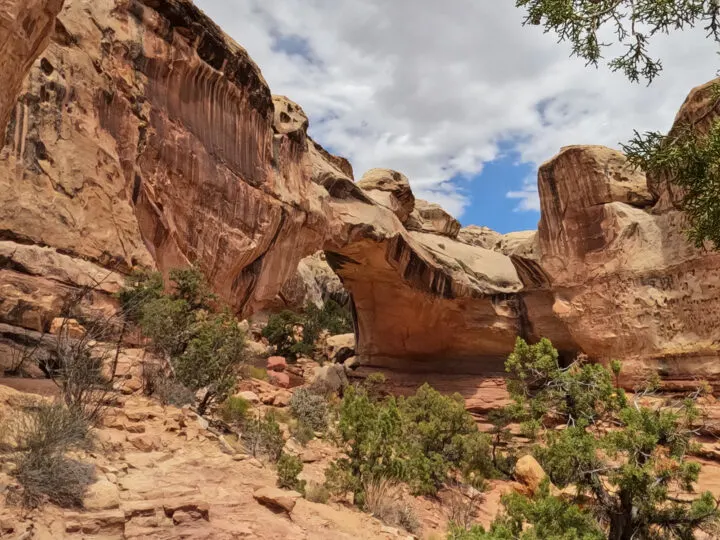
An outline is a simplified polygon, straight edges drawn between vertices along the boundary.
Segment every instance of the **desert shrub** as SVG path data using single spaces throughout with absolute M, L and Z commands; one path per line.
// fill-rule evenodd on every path
M 471 416 L 465 409 L 460 396 L 443 396 L 426 384 L 411 397 L 397 399 L 391 396 L 381 401 L 372 399 L 363 388 L 350 387 L 346 390 L 340 409 L 339 431 L 341 439 L 347 447 L 347 458 L 338 459 L 337 466 L 349 473 L 344 476 L 336 474 L 336 478 L 345 478 L 348 482 L 345 488 L 354 492 L 356 500 L 363 500 L 365 485 L 378 477 L 407 482 L 416 494 L 435 494 L 438 488 L 452 476 L 460 474 L 476 486 L 482 487 L 483 479 L 494 472 L 490 452 L 490 437 L 479 432 Z
M 363 384 L 369 396 L 373 398 L 381 398 L 381 387 L 385 384 L 387 380 L 384 374 L 380 372 L 375 372 L 368 375 L 363 382 Z
M 540 491 L 532 499 L 513 493 L 503 497 L 504 512 L 491 525 L 489 531 L 480 526 L 473 526 L 468 529 L 453 523 L 447 540 L 537 540 L 546 539 L 569 540 L 601 540 L 607 537 L 591 515 L 576 505 L 549 494 L 549 484 L 545 482 Z
M 287 310 L 271 315 L 266 326 L 263 330 L 262 334 L 275 349 L 276 354 L 283 356 L 290 361 L 295 361 L 300 356 L 311 356 L 314 351 L 318 339 L 323 330 L 328 331 L 331 335 L 351 332 L 353 328 L 350 312 L 332 300 L 327 300 L 320 309 L 312 303 L 308 304 L 300 314 Z
M 388 525 L 401 527 L 412 533 L 417 532 L 421 526 L 413 507 L 405 501 L 401 491 L 395 482 L 386 478 L 368 480 L 364 487 L 364 496 L 363 509 Z
M 211 310 L 212 305 L 217 299 L 216 295 L 212 293 L 209 285 L 203 273 L 197 268 L 193 267 L 187 268 L 179 268 L 171 270 L 169 275 L 172 286 L 171 298 L 186 301 L 191 311 L 206 310 Z
M 194 268 L 171 270 L 170 275 L 171 285 L 169 293 L 163 293 L 162 279 L 153 273 L 129 278 L 124 289 L 119 294 L 121 301 L 138 305 L 134 319 L 138 321 L 144 335 L 151 340 L 153 348 L 169 360 L 175 380 L 194 393 L 202 391 L 197 411 L 201 414 L 214 402 L 224 400 L 236 383 L 239 369 L 244 357 L 245 336 L 239 327 L 237 319 L 228 312 L 212 313 L 217 298 L 210 291 L 209 285 L 200 271 Z M 177 387 L 165 387 L 165 394 L 176 394 Z
M 94 466 L 69 459 L 59 454 L 38 454 L 30 452 L 24 455 L 17 463 L 17 467 L 13 474 L 22 487 L 22 491 L 19 495 L 19 502 L 25 506 L 32 508 L 38 507 L 45 502 L 51 502 L 62 507 L 82 507 L 83 500 L 88 487 L 95 482 Z
M 297 420 L 294 425 L 291 425 L 290 430 L 291 435 L 303 446 L 306 446 L 315 436 L 314 430 L 309 425 L 302 421 Z
M 284 441 L 280 427 L 274 415 L 270 411 L 263 417 L 258 415 L 246 421 L 241 436 L 243 444 L 249 453 L 255 457 L 263 455 L 274 462 L 280 458 L 284 445 Z
M 284 453 L 283 452 L 277 463 L 277 470 L 278 476 L 277 485 L 281 488 L 294 490 L 300 493 L 305 493 L 305 489 L 306 481 L 298 479 L 298 475 L 302 472 L 303 464 L 299 457 Z
M 274 348 L 276 354 L 284 357 L 290 361 L 295 361 L 299 355 L 309 352 L 307 344 L 302 342 L 301 332 L 299 328 L 302 324 L 302 319 L 300 315 L 288 310 L 285 310 L 277 314 L 274 314 L 269 317 L 267 325 L 262 329 L 262 334 Z
M 328 502 L 330 495 L 328 488 L 324 485 L 311 482 L 306 485 L 305 490 L 305 497 L 308 501 L 313 502 L 325 504 Z
M 223 421 L 229 424 L 242 424 L 247 417 L 250 407 L 250 403 L 241 397 L 237 396 L 230 396 L 222 404 L 219 410 L 219 414 Z
M 63 400 L 68 407 L 84 415 L 89 423 L 98 423 L 106 406 L 107 395 L 112 387 L 111 378 L 105 375 L 104 367 L 110 360 L 113 354 L 112 349 L 98 342 L 108 337 L 110 323 L 106 321 L 96 321 L 81 338 L 71 338 L 67 327 L 68 319 L 65 320 L 53 339 L 50 352 L 50 359 L 44 364 L 46 373 L 58 385 Z
M 581 358 L 566 367 L 560 367 L 557 353 L 548 339 L 531 346 L 518 338 L 515 350 L 506 363 L 506 369 L 512 376 L 508 386 L 512 400 L 508 416 L 530 423 L 539 442 L 531 449 L 556 487 L 574 486 L 578 496 L 590 494 L 585 503 L 590 513 L 584 514 L 573 503 L 581 500 L 565 501 L 550 495 L 547 487 L 539 497 L 532 499 L 516 496 L 506 499 L 507 518 L 498 520 L 488 534 L 504 531 L 505 536 L 482 536 L 480 532 L 470 538 L 625 538 L 693 538 L 697 530 L 716 535 L 720 519 L 717 502 L 709 492 L 694 496 L 693 488 L 700 471 L 700 464 L 686 460 L 696 447 L 693 439 L 702 416 L 696 402 L 704 390 L 704 386 L 681 399 L 655 400 L 653 405 L 643 404 L 641 398 L 654 392 L 654 384 L 639 393 L 632 404 L 615 383 L 623 366 L 611 363 L 612 371 Z M 575 536 L 567 536 L 574 527 L 578 531 Z M 564 424 L 563 429 L 557 429 L 558 422 Z
M 152 272 L 145 270 L 135 270 L 126 278 L 124 287 L 116 294 L 122 310 L 126 318 L 134 322 L 139 322 L 144 306 L 153 301 L 159 299 L 162 295 L 164 286 L 162 275 L 158 272 Z
M 323 396 L 313 393 L 306 388 L 298 388 L 293 393 L 289 403 L 291 413 L 300 423 L 309 427 L 314 431 L 323 431 L 327 428 L 328 418 L 328 407 L 327 402 Z
M 183 300 L 164 296 L 151 301 L 143 307 L 139 322 L 143 334 L 151 340 L 153 349 L 162 354 L 167 358 L 172 358 L 183 353 L 192 335 L 192 326 L 195 320 L 195 315 L 190 309 L 188 303 Z
M 88 419 L 81 410 L 68 407 L 62 402 L 38 404 L 16 416 L 11 422 L 10 431 L 17 453 L 13 474 L 23 489 L 17 495 L 17 502 L 29 507 L 36 507 L 47 501 L 66 507 L 74 507 L 81 506 L 85 491 L 94 480 L 94 467 L 68 459 L 63 455 L 69 450 L 87 445 L 89 429 Z
M 171 377 L 167 377 L 158 380 L 155 385 L 154 395 L 158 398 L 163 405 L 171 405 L 177 407 L 182 407 L 186 405 L 191 405 L 195 403 L 195 393 L 182 384 L 182 383 Z
M 11 423 L 11 431 L 17 447 L 19 451 L 40 455 L 48 455 L 62 453 L 69 449 L 77 447 L 85 443 L 88 437 L 90 427 L 87 418 L 74 408 L 70 408 L 59 402 L 53 403 L 40 403 L 16 416 Z
M 443 501 L 448 513 L 449 521 L 454 529 L 468 530 L 472 528 L 477 514 L 477 506 L 480 497 L 479 493 L 467 495 L 456 486 L 451 488 L 448 496 Z
M 198 405 L 198 412 L 202 415 L 211 403 L 225 399 L 237 382 L 237 367 L 243 360 L 243 352 L 245 344 L 245 336 L 238 326 L 236 319 L 227 313 L 209 316 L 198 324 L 193 336 L 184 352 L 172 360 L 177 379 L 192 391 L 204 390 L 204 395 Z
M 265 368 L 250 365 L 244 366 L 243 371 L 246 377 L 265 381 L 269 380 L 269 376 Z

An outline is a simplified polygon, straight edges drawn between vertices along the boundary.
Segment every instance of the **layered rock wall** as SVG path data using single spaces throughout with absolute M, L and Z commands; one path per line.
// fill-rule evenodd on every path
M 168 269 L 195 263 L 208 275 L 216 291 L 239 313 L 247 313 L 272 300 L 303 258 L 320 249 L 327 229 L 326 191 L 310 181 L 312 167 L 304 129 L 275 131 L 275 109 L 270 92 L 260 72 L 244 50 L 228 38 L 189 1 L 123 0 L 67 0 L 51 43 L 29 71 L 8 125 L 5 147 L 0 152 L 0 226 L 5 240 L 20 246 L 44 246 L 49 267 L 59 254 L 66 256 L 62 263 L 94 265 L 93 272 L 126 272 L 138 265 Z M 10 249 L 0 275 L 3 297 L 1 308 L 8 322 L 47 321 L 66 288 L 78 286 L 77 280 L 60 280 L 56 291 L 16 261 Z M 28 297 L 49 289 L 41 304 Z M 16 36 L 3 33 L 5 43 L 14 43 Z
M 0 18 L 0 49 L 8 76 L 0 85 L 0 114 L 9 117 L 4 146 L 0 151 L 0 321 L 40 330 L 57 314 L 65 297 L 82 286 L 95 288 L 87 308 L 112 309 L 112 294 L 133 266 L 156 267 L 163 271 L 194 263 L 208 276 L 215 291 L 239 314 L 320 300 L 330 288 L 347 291 L 356 317 L 357 353 L 365 364 L 416 370 L 479 373 L 499 370 L 516 337 L 549 337 L 568 358 L 580 351 L 600 360 L 623 358 L 634 375 L 649 366 L 676 380 L 717 376 L 720 317 L 720 255 L 692 248 L 684 238 L 680 198 L 667 178 L 649 178 L 630 168 L 622 154 L 604 147 L 567 147 L 540 168 L 538 179 L 542 210 L 539 230 L 503 235 L 478 227 L 464 227 L 440 207 L 415 198 L 405 175 L 386 169 L 371 169 L 356 185 L 349 161 L 332 155 L 308 137 L 308 118 L 297 104 L 271 92 L 254 62 L 189 0 L 68 0 L 56 23 L 59 1 L 8 2 Z M 675 121 L 703 127 L 718 116 L 710 85 L 693 90 Z M 321 249 L 344 286 L 331 279 L 321 258 L 302 260 Z M 53 26 L 52 41 L 41 54 Z

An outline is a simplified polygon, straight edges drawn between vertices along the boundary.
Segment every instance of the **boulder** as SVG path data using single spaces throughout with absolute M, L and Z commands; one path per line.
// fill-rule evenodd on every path
M 542 467 L 532 455 L 525 455 L 518 460 L 513 471 L 513 475 L 515 479 L 528 489 L 530 495 L 536 494 L 541 484 L 547 477 L 545 472 Z
M 271 371 L 268 372 L 269 380 L 272 384 L 278 387 L 283 388 L 290 388 L 290 380 L 289 375 L 283 372 Z
M 415 206 L 407 221 L 406 226 L 409 231 L 414 231 L 435 234 L 452 238 L 456 238 L 460 230 L 460 223 L 439 205 L 418 199 L 415 202 Z
M 257 490 L 253 493 L 253 497 L 261 504 L 275 511 L 280 511 L 290 514 L 293 510 L 297 501 L 302 495 L 294 491 L 289 491 L 271 487 L 264 487 Z
M 355 354 L 355 337 L 354 333 L 347 333 L 349 334 L 344 334 L 327 337 L 325 341 L 325 355 L 330 362 L 343 363 L 347 359 Z
M 406 222 L 415 208 L 415 199 L 406 176 L 399 172 L 388 169 L 375 168 L 367 171 L 356 184 L 367 193 L 373 200 L 392 211 L 402 223 Z
M 266 369 L 269 371 L 280 372 L 285 371 L 287 367 L 287 363 L 285 358 L 280 356 L 273 356 L 268 358 L 266 365 Z
M 346 370 L 342 364 L 326 364 L 315 369 L 313 377 L 311 381 L 311 385 L 319 388 L 327 392 L 340 392 L 349 385 Z
M 83 500 L 83 507 L 87 510 L 93 511 L 100 510 L 108 510 L 118 508 L 120 503 L 118 487 L 113 483 L 105 479 L 101 479 L 89 487 Z
M 75 319 L 69 318 L 54 318 L 51 323 L 50 330 L 50 334 L 56 335 L 63 334 L 71 339 L 81 339 L 85 336 L 86 332 L 85 328 Z
M 255 392 L 251 391 L 242 391 L 235 394 L 235 396 L 245 400 L 252 404 L 259 404 L 261 401 L 259 396 Z

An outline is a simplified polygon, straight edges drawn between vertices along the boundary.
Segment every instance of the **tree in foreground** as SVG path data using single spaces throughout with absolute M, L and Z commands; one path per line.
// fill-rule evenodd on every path
M 652 385 L 630 400 L 614 382 L 622 367 L 614 361 L 612 370 L 580 359 L 565 369 L 560 366 L 557 352 L 546 338 L 532 346 L 518 338 L 515 350 L 506 363 L 510 378 L 508 386 L 513 403 L 510 407 L 511 416 L 522 422 L 524 433 L 535 438 L 538 443 L 531 449 L 555 486 L 562 488 L 570 486 L 576 495 L 571 501 L 560 500 L 546 493 L 535 499 L 523 501 L 516 496 L 506 502 L 506 512 L 487 534 L 476 529 L 477 536 L 467 538 L 515 538 L 520 523 L 531 524 L 536 531 L 553 515 L 561 515 L 583 524 L 587 518 L 572 504 L 581 502 L 590 509 L 598 524 L 610 540 L 692 538 L 697 531 L 718 534 L 718 503 L 709 492 L 695 496 L 694 489 L 701 465 L 688 459 L 695 449 L 693 438 L 697 433 L 702 415 L 696 403 L 702 392 L 698 391 L 682 399 L 661 399 L 653 394 Z M 595 533 L 583 525 L 583 535 L 557 538 L 596 538 Z M 521 538 L 550 538 L 522 534 Z
M 555 32 L 561 41 L 568 41 L 572 47 L 572 53 L 597 67 L 604 50 L 619 44 L 625 51 L 608 62 L 611 69 L 622 71 L 631 81 L 638 82 L 641 78 L 651 82 L 662 70 L 662 59 L 653 58 L 648 49 L 653 38 L 659 35 L 702 25 L 710 39 L 720 43 L 720 5 L 714 0 L 516 0 L 516 6 L 526 11 L 524 24 L 544 27 L 545 32 Z M 608 38 L 614 35 L 614 41 Z
M 244 359 L 245 336 L 239 327 L 237 319 L 227 311 L 218 312 L 214 311 L 217 301 L 202 273 L 195 268 L 171 270 L 170 274 L 171 284 L 167 293 L 162 278 L 158 273 L 138 272 L 130 276 L 125 287 L 118 296 L 124 311 L 129 320 L 138 323 L 144 335 L 150 339 L 153 348 L 167 360 L 174 380 L 193 394 L 199 395 L 198 412 L 202 415 L 210 405 L 224 400 L 235 386 L 238 369 Z M 160 379 L 152 386 L 172 387 L 164 373 L 159 373 Z
M 526 11 L 524 24 L 540 26 L 547 32 L 555 32 L 561 41 L 569 42 L 575 55 L 596 66 L 601 58 L 604 50 L 617 45 L 624 47 L 624 53 L 610 60 L 610 69 L 622 71 L 631 81 L 647 80 L 649 84 L 662 71 L 662 61 L 649 53 L 648 47 L 655 36 L 700 26 L 715 43 L 720 42 L 720 4 L 715 0 L 516 0 L 516 5 Z M 632 140 L 622 146 L 632 164 L 641 168 L 650 175 L 671 182 L 680 188 L 679 199 L 688 219 L 688 232 L 690 240 L 700 248 L 707 241 L 720 249 L 720 123 L 712 120 L 710 128 L 687 122 L 676 125 L 670 133 L 636 131 Z M 710 99 L 716 102 L 720 94 L 717 83 L 711 90 Z

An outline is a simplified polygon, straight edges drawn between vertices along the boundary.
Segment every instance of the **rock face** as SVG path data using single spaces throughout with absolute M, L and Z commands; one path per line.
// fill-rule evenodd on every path
M 717 270 L 720 265 L 720 254 L 693 249 L 684 236 L 682 213 L 661 199 L 656 203 L 643 174 L 632 170 L 620 153 L 601 147 L 568 147 L 540 168 L 539 181 L 542 215 L 538 236 L 542 267 L 549 277 L 554 296 L 553 313 L 567 328 L 577 349 L 599 359 L 623 358 L 628 376 L 637 377 L 644 368 L 657 369 L 662 376 L 675 380 L 695 377 L 717 379 L 720 369 L 717 344 L 720 340 L 720 319 Z
M 24 325 L 28 310 L 40 312 L 35 318 L 47 318 L 58 302 L 49 297 L 39 302 L 22 291 L 52 289 L 46 280 L 63 273 L 62 285 L 71 288 L 80 285 L 66 269 L 74 264 L 92 268 L 93 273 L 126 272 L 135 265 L 156 266 L 163 271 L 194 262 L 208 275 L 216 291 L 239 313 L 249 312 L 272 300 L 302 259 L 320 249 L 327 230 L 327 192 L 311 181 L 311 166 L 304 122 L 277 108 L 259 70 L 245 52 L 188 0 L 123 2 L 67 0 L 51 43 L 29 71 L 12 114 L 5 146 L 0 153 L 0 226 L 4 240 L 18 246 L 43 246 L 47 250 L 38 253 L 46 270 L 38 277 L 11 258 L 0 271 L 6 297 L 17 297 L 5 319 Z M 50 25 L 50 7 L 37 12 L 38 37 L 42 21 Z M 18 44 L 12 35 L 2 34 L 5 48 Z M 30 4 L 58 6 L 59 2 L 34 1 Z M 20 62 L 6 71 L 21 74 Z M 62 256 L 69 258 L 59 269 L 55 261 Z
M 55 27 L 55 19 L 62 7 L 64 0 L 3 0 L 0 10 L 0 67 L 3 73 L 3 79 L 0 85 L 0 129 L 4 130 L 27 72 L 31 65 L 45 48 Z
M 538 180 L 542 210 L 539 230 L 501 235 L 480 227 L 465 227 L 437 205 L 415 199 L 405 176 L 389 169 L 371 169 L 356 185 L 349 161 L 330 154 L 307 136 L 308 118 L 296 103 L 272 94 L 254 62 L 189 0 L 66 1 L 50 44 L 29 69 L 10 117 L 0 163 L 0 322 L 46 331 L 68 294 L 92 285 L 87 308 L 109 310 L 124 274 L 137 265 L 163 270 L 194 263 L 208 276 L 216 292 L 241 316 L 267 308 L 294 307 L 349 293 L 355 317 L 356 357 L 364 365 L 462 373 L 497 372 L 518 335 L 533 340 L 546 335 L 569 357 L 581 351 L 596 359 L 623 358 L 632 375 L 649 366 L 674 379 L 718 376 L 720 254 L 693 249 L 685 240 L 678 195 L 666 178 L 649 178 L 629 167 L 622 153 L 598 146 L 567 147 L 540 168 Z M 0 18 L 0 42 L 10 76 L 1 85 L 0 115 L 9 113 L 21 76 L 46 41 L 59 1 L 10 2 Z M 710 85 L 693 90 L 676 119 L 676 126 L 690 121 L 701 128 L 717 116 Z

